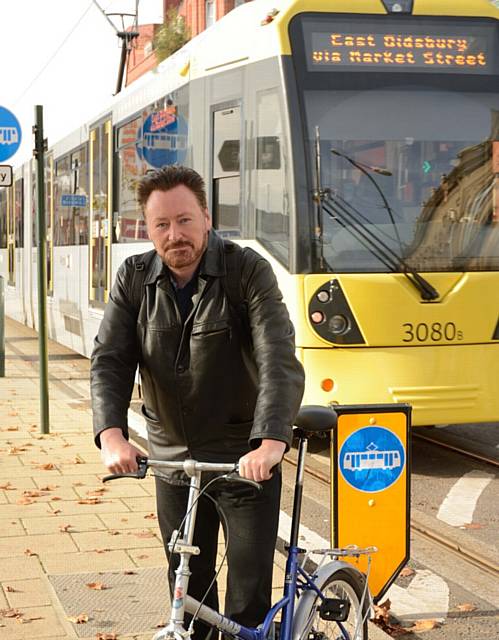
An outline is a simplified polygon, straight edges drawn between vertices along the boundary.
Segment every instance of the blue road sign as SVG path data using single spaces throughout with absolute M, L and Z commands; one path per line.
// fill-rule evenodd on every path
M 21 128 L 19 122 L 12 112 L 5 108 L 0 106 L 0 162 L 5 161 L 16 153 L 20 145 L 22 137 Z
M 357 490 L 370 493 L 382 491 L 393 485 L 401 475 L 406 463 L 406 456 L 405 449 L 400 439 L 395 433 L 384 427 L 372 426 L 366 426 L 355 431 L 346 439 L 341 448 L 339 456 L 339 469 L 345 481 Z
M 83 208 L 87 206 L 87 195 L 67 194 L 63 194 L 61 197 L 61 206 L 74 207 L 79 207 Z

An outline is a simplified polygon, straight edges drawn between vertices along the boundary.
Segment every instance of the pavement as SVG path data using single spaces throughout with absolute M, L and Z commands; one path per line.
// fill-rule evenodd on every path
M 99 640 L 150 640 L 159 626 L 165 623 L 169 612 L 166 581 L 166 564 L 156 516 L 153 478 L 140 481 L 126 479 L 103 485 L 101 479 L 106 472 L 93 441 L 89 395 L 89 360 L 49 340 L 49 433 L 41 434 L 39 405 L 40 389 L 38 370 L 38 336 L 33 330 L 5 317 L 5 377 L 0 378 L 0 640 L 93 638 Z M 279 598 L 283 582 L 284 557 L 276 551 L 274 578 L 274 601 Z M 375 640 L 389 637 L 371 624 L 370 639 Z M 219 577 L 222 591 L 224 579 L 224 567 Z M 220 542 L 220 559 L 224 548 Z

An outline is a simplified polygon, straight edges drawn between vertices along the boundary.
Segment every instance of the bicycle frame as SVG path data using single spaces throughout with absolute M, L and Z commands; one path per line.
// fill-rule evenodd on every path
M 283 596 L 268 612 L 262 625 L 257 628 L 251 628 L 241 625 L 198 601 L 187 594 L 190 573 L 189 566 L 190 556 L 199 554 L 199 548 L 192 546 L 202 471 L 189 468 L 189 461 L 184 465 L 184 469 L 191 479 L 184 529 L 184 535 L 180 540 L 179 533 L 175 531 L 169 544 L 170 552 L 180 554 L 180 562 L 176 572 L 176 577 L 169 624 L 155 635 L 154 640 L 187 638 L 190 634 L 184 627 L 184 618 L 186 612 L 226 633 L 242 640 L 265 640 L 272 636 L 272 627 L 277 613 L 282 610 L 280 630 L 280 640 L 298 640 L 302 635 L 308 622 L 309 607 L 295 607 L 296 599 L 301 592 L 308 592 L 313 599 L 324 597 L 316 583 L 322 582 L 316 578 L 328 575 L 340 569 L 352 571 L 352 565 L 336 559 L 322 566 L 317 573 L 309 575 L 299 563 L 299 556 L 306 551 L 297 545 L 302 502 L 305 459 L 307 447 L 307 437 L 300 437 L 292 518 L 291 533 L 285 572 L 285 580 Z M 207 465 L 206 470 L 228 471 L 231 465 Z M 149 466 L 168 466 L 168 463 L 150 460 Z M 345 640 L 349 639 L 340 622 L 337 622 Z M 330 549 L 322 552 L 331 555 Z

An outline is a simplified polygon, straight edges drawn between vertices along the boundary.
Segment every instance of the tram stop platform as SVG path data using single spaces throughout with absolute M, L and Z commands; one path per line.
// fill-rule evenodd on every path
M 6 317 L 5 326 L 5 376 L 0 381 L 0 640 L 96 638 L 100 640 L 150 640 L 159 626 L 165 623 L 169 612 L 166 581 L 166 564 L 155 511 L 153 478 L 138 481 L 125 479 L 104 486 L 100 480 L 106 472 L 92 438 L 89 392 L 89 360 L 54 342 L 49 341 L 49 389 L 50 433 L 41 434 L 39 411 L 38 338 L 34 331 Z M 275 556 L 274 597 L 279 598 L 283 582 L 284 557 L 277 551 Z M 370 639 L 389 638 L 378 628 L 370 624 Z M 220 582 L 223 588 L 224 567 Z

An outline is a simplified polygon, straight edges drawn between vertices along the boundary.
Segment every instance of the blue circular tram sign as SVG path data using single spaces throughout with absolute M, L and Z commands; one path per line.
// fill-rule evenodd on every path
M 404 446 L 397 435 L 385 427 L 367 426 L 361 428 L 354 432 L 344 441 L 339 454 L 339 469 L 346 482 L 354 488 L 361 491 L 370 493 L 382 491 L 393 485 L 402 473 L 406 462 L 406 456 Z
M 0 106 L 0 162 L 5 161 L 16 153 L 21 143 L 22 136 L 20 124 L 15 115 L 7 109 Z
M 187 124 L 184 118 L 176 112 L 174 106 L 166 109 L 151 113 L 145 120 L 139 135 L 139 141 L 137 145 L 137 152 L 140 158 L 148 163 L 151 167 L 160 168 L 165 165 L 176 164 L 183 164 L 187 151 Z

